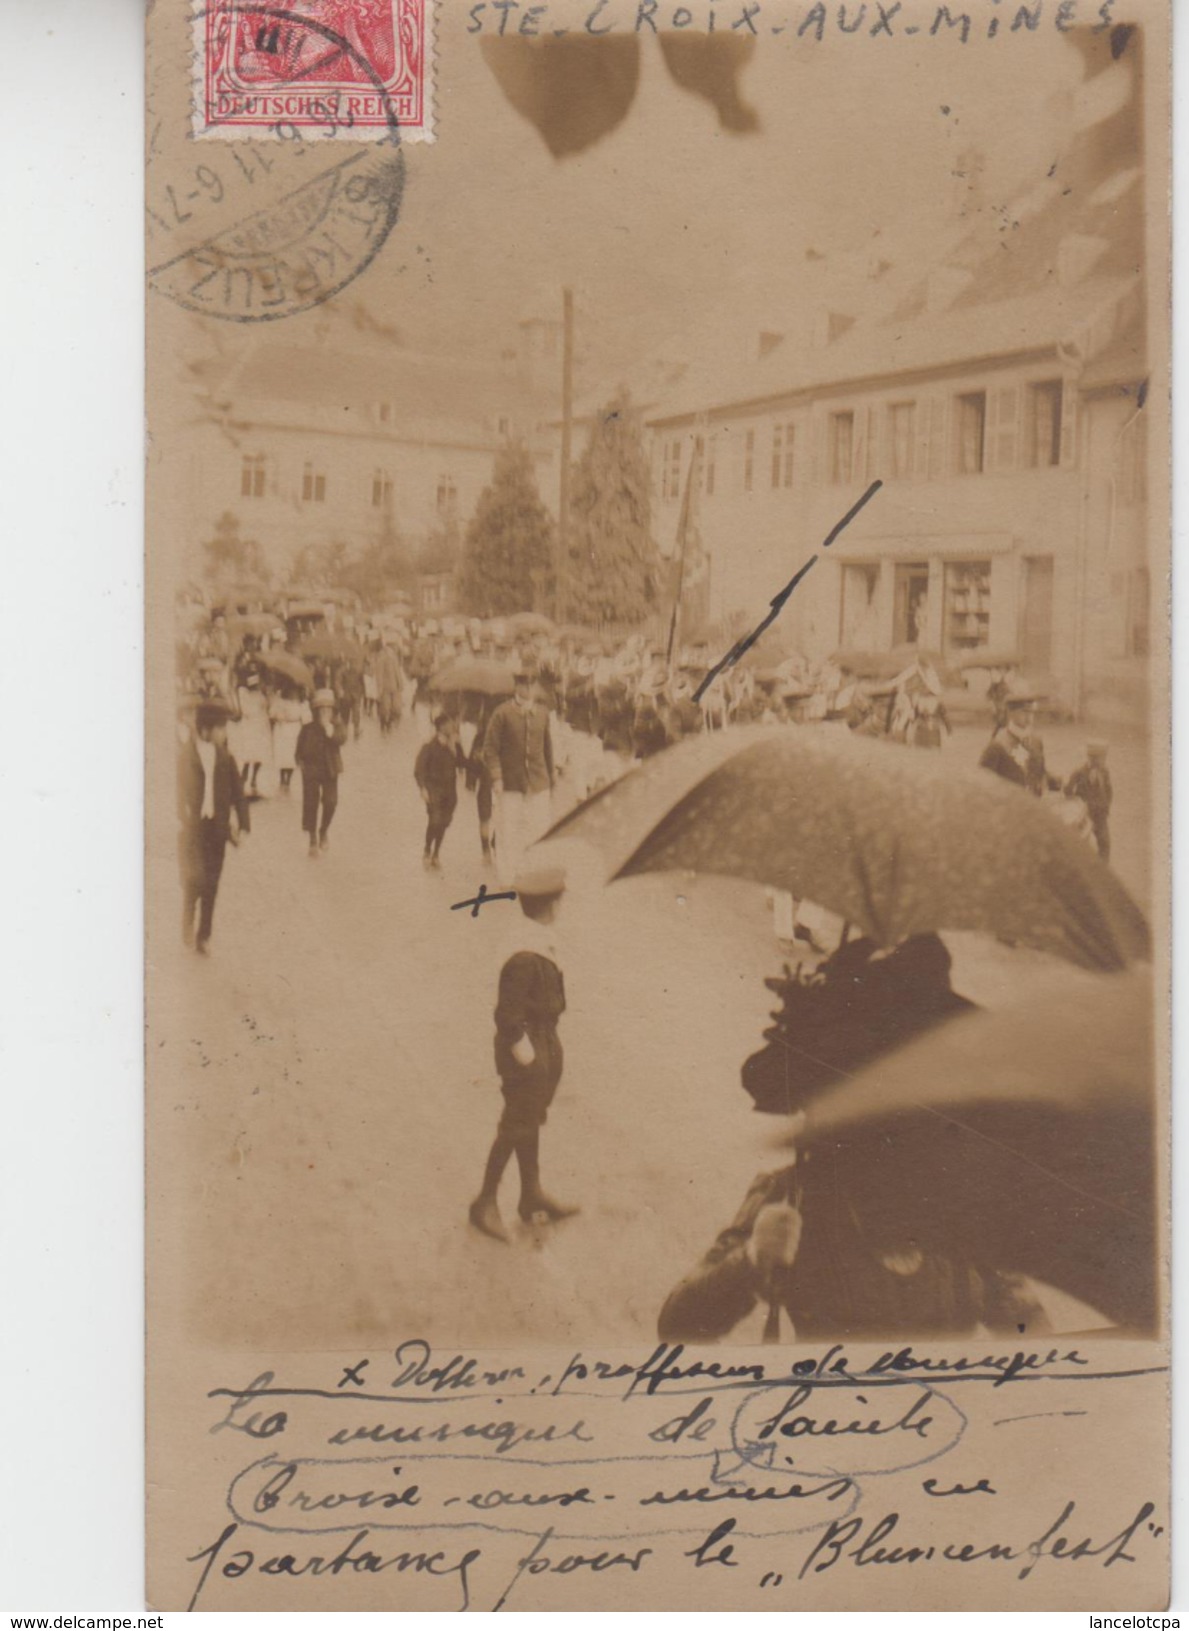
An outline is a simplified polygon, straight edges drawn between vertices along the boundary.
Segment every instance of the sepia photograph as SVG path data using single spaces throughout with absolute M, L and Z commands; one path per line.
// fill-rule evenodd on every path
M 1041 1505 L 1056 1471 L 1120 1452 L 1126 1398 L 1150 1483 L 1101 1512 L 1080 1481 L 1020 1538 L 1019 1556 L 1082 1550 L 1083 1569 L 918 1570 L 885 1607 L 1157 1605 L 1168 1586 L 1160 1514 L 1167 1453 L 1168 609 L 1167 18 L 1160 5 L 667 6 L 301 0 L 290 7 L 156 0 L 149 13 L 147 222 L 149 395 L 147 985 L 150 1464 L 220 1456 L 236 1540 L 215 1505 L 192 1528 L 168 1491 L 149 1539 L 160 1607 L 250 1607 L 403 1606 L 391 1597 L 288 1598 L 251 1579 L 286 1500 L 303 1532 L 330 1463 L 260 1439 L 309 1355 L 330 1356 L 321 1455 L 381 1457 L 392 1412 L 331 1394 L 426 1387 L 444 1418 L 474 1353 L 505 1355 L 486 1375 L 525 1394 L 628 1376 L 633 1399 L 692 1374 L 743 1388 L 729 1443 L 758 1446 L 789 1444 L 788 1469 L 847 1483 L 847 1510 L 784 1520 L 843 1609 L 874 1601 L 839 1560 L 877 1527 L 851 1444 L 793 1458 L 814 1434 L 900 1434 L 887 1474 L 939 1454 L 918 1412 L 980 1416 L 977 1431 L 1048 1411 L 1017 1468 Z M 700 1576 L 642 1570 L 637 1553 L 589 1607 L 793 1607 L 775 1591 L 702 1603 Z M 999 1411 L 996 1383 L 1050 1367 L 1053 1383 Z M 516 1534 L 591 1536 L 558 1509 Z M 862 1391 L 929 1373 L 988 1386 Z M 946 1486 L 993 1472 L 970 1459 L 939 1468 Z M 761 1398 L 773 1407 L 753 1442 L 738 1425 Z M 508 1567 L 526 1595 L 537 1551 Z

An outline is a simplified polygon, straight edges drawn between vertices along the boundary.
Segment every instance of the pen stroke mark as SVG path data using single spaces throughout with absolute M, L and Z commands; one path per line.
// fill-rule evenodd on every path
M 735 665 L 777 619 L 791 595 L 820 557 L 814 553 L 800 568 L 771 601 L 769 611 L 751 632 L 741 638 L 707 674 L 694 692 L 693 701 L 698 702 L 709 687 L 721 673 Z M 828 549 L 869 502 L 884 483 L 878 479 L 872 482 L 863 494 L 836 524 L 822 543 L 822 549 Z
M 1066 1410 L 1064 1411 L 1054 1411 L 1030 1413 L 1022 1415 L 996 1419 L 992 1424 L 996 1426 L 1008 1424 L 1015 1422 L 1042 1419 L 1050 1417 L 1078 1417 L 1087 1415 L 1091 1413 L 1083 1410 Z

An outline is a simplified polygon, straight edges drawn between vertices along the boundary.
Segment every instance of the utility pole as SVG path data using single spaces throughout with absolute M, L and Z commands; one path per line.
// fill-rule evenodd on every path
M 556 610 L 559 622 L 568 619 L 568 553 L 573 395 L 573 293 L 569 287 L 563 289 L 562 424 L 556 586 Z

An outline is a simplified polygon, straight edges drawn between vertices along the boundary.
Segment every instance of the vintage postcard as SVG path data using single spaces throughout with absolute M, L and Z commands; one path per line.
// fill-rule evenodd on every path
M 147 803 L 148 1587 L 153 1608 L 206 1610 L 1161 1609 L 1169 1595 L 1168 1104 L 1169 10 L 1162 0 L 461 0 L 153 0 L 147 22 L 148 539 Z

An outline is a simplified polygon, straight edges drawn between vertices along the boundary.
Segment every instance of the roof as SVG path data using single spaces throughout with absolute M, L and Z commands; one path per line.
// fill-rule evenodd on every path
M 984 359 L 1052 348 L 1074 340 L 1096 315 L 1121 300 L 1135 285 L 1134 277 L 1089 278 L 1074 291 L 1056 287 L 971 308 L 963 306 L 898 321 L 873 321 L 856 325 L 830 347 L 782 348 L 717 378 L 712 396 L 701 368 L 680 383 L 667 398 L 658 399 L 648 417 L 655 422 L 803 392 L 841 389 L 851 382 L 929 371 Z
M 214 359 L 202 370 L 202 382 L 211 397 L 240 419 L 264 417 L 264 411 L 291 408 L 318 419 L 336 410 L 366 415 L 378 432 L 408 430 L 426 439 L 491 439 L 501 417 L 530 428 L 545 419 L 553 405 L 543 393 L 530 391 L 516 372 L 497 360 L 422 352 L 381 340 L 367 346 L 345 344 L 341 333 L 331 340 L 301 344 L 266 335 L 231 359 Z M 390 406 L 383 422 L 372 416 L 382 403 Z

